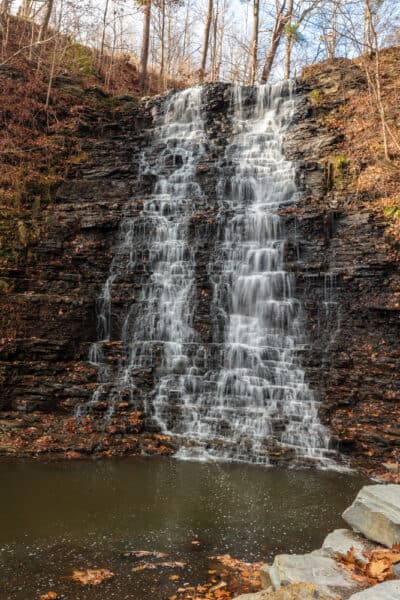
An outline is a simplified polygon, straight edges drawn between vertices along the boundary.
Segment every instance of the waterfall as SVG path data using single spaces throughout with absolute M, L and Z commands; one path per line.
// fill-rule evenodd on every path
M 194 295 L 195 251 L 189 242 L 188 227 L 202 193 L 195 176 L 198 162 L 207 154 L 207 143 L 201 108 L 202 89 L 198 87 L 174 94 L 168 99 L 164 113 L 156 124 L 157 163 L 153 168 L 144 156 L 143 171 L 152 171 L 156 179 L 153 192 L 138 216 L 123 221 L 109 276 L 98 304 L 100 328 L 104 342 L 110 339 L 110 317 L 113 283 L 121 274 L 125 277 L 136 260 L 145 260 L 149 276 L 141 287 L 139 300 L 127 308 L 120 335 L 126 354 L 112 383 L 98 341 L 92 348 L 92 362 L 99 367 L 99 385 L 91 401 L 97 402 L 100 394 L 106 392 L 110 398 L 133 397 L 137 389 L 131 374 L 144 367 L 156 367 L 154 390 L 146 409 L 162 432 L 174 436 L 180 446 L 178 457 L 184 458 L 233 460 L 269 464 L 273 457 L 299 463 L 310 461 L 327 466 L 332 464 L 328 433 L 318 419 L 318 404 L 305 378 L 300 359 L 305 343 L 305 324 L 302 306 L 295 296 L 293 276 L 284 270 L 285 235 L 279 215 L 279 207 L 296 202 L 295 166 L 284 158 L 282 150 L 283 138 L 294 111 L 291 83 L 277 85 L 251 88 L 232 85 L 232 136 L 227 146 L 215 195 L 218 206 L 219 236 L 209 260 L 209 277 L 213 287 L 211 307 L 216 332 L 213 344 L 202 345 L 192 325 L 196 303 Z M 145 247 L 139 251 L 135 240 L 139 237 Z M 223 338 L 217 337 L 222 322 Z
M 157 365 L 159 374 L 151 409 L 155 412 L 154 419 L 162 428 L 162 419 L 158 417 L 158 405 L 162 405 L 165 393 L 180 395 L 180 373 L 186 369 L 188 362 L 186 352 L 187 344 L 195 339 L 195 333 L 191 325 L 192 287 L 195 263 L 193 248 L 189 246 L 188 229 L 196 198 L 202 195 L 195 178 L 196 165 L 205 152 L 205 135 L 201 112 L 201 87 L 196 87 L 171 95 L 155 121 L 155 147 L 150 148 L 149 156 L 142 155 L 141 176 L 152 175 L 155 179 L 154 191 L 143 203 L 143 208 L 137 217 L 126 216 L 122 221 L 109 275 L 97 303 L 98 332 L 99 340 L 91 346 L 89 360 L 98 370 L 99 384 L 88 404 L 77 408 L 77 417 L 83 416 L 105 398 L 108 405 L 106 416 L 110 418 L 120 402 L 128 400 L 132 405 L 139 393 L 133 375 L 139 370 Z M 103 350 L 111 340 L 113 285 L 133 278 L 135 268 L 140 263 L 150 277 L 144 277 L 138 299 L 126 305 L 124 318 L 118 333 L 122 344 L 123 356 L 116 374 L 112 376 L 106 362 Z

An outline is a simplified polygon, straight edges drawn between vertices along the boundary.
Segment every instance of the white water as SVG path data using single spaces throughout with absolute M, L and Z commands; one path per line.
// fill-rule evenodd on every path
M 151 275 L 142 286 L 139 301 L 127 308 L 121 335 L 127 359 L 120 367 L 116 380 L 111 383 L 98 342 L 92 349 L 92 362 L 99 366 L 99 385 L 92 399 L 94 404 L 105 391 L 109 397 L 109 415 L 117 400 L 128 395 L 133 403 L 136 391 L 131 374 L 144 367 L 158 366 L 150 410 L 162 431 L 179 439 L 181 446 L 178 456 L 184 458 L 236 460 L 269 464 L 271 455 L 287 454 L 295 461 L 311 460 L 327 467 L 331 464 L 328 433 L 318 419 L 318 405 L 306 381 L 299 357 L 305 342 L 305 327 L 301 305 L 295 297 L 293 277 L 284 270 L 284 236 L 278 211 L 281 206 L 296 201 L 295 168 L 282 154 L 282 139 L 294 110 L 290 86 L 286 84 L 251 88 L 232 87 L 233 115 L 233 136 L 227 147 L 224 161 L 228 166 L 220 178 L 217 194 L 221 240 L 210 259 L 209 274 L 213 285 L 212 312 L 223 326 L 224 338 L 207 347 L 199 344 L 193 327 L 195 252 L 189 242 L 188 227 L 201 191 L 195 180 L 196 165 L 206 152 L 204 126 L 201 116 L 201 87 L 174 94 L 169 101 L 158 130 L 159 157 L 154 172 L 157 178 L 153 194 L 145 203 L 140 217 L 125 220 L 110 271 L 99 305 L 99 320 L 103 341 L 110 339 L 112 288 L 116 276 L 146 256 L 146 268 Z M 147 232 L 147 250 L 140 256 L 133 252 L 135 235 Z M 144 171 L 150 164 L 144 159 Z

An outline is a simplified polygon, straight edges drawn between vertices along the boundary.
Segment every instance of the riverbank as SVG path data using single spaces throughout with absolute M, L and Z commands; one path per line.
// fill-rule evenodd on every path
M 235 600 L 312 600 L 316 598 L 323 600 L 397 600 L 400 595 L 400 485 L 369 485 L 362 488 L 353 503 L 343 513 L 343 519 L 352 529 L 338 529 L 331 532 L 325 539 L 320 549 L 302 555 L 290 554 L 277 555 L 271 565 L 263 565 L 260 570 L 262 591 L 254 594 L 240 596 Z

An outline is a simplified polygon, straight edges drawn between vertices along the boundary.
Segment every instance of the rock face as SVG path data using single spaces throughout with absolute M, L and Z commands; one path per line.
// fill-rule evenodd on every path
M 275 557 L 273 564 L 269 570 L 270 577 L 274 589 L 279 589 L 290 584 L 302 583 L 311 584 L 319 586 L 328 593 L 348 596 L 351 591 L 357 589 L 355 582 L 345 570 L 340 567 L 336 561 L 331 558 L 323 556 L 318 552 L 302 555 L 279 555 Z
M 0 296 L 0 455 L 23 456 L 46 453 L 77 455 L 99 453 L 173 452 L 146 414 L 140 414 L 153 386 L 155 365 L 136 374 L 136 389 L 133 402 L 122 399 L 111 423 L 103 420 L 108 404 L 100 401 L 94 413 L 78 424 L 73 417 L 74 409 L 92 396 L 98 374 L 88 360 L 89 345 L 96 340 L 96 300 L 107 276 L 120 221 L 128 205 L 132 215 L 138 214 L 153 185 L 152 175 L 139 176 L 140 157 L 151 137 L 152 112 L 164 101 L 156 98 L 148 103 L 130 102 L 111 118 L 93 117 L 82 129 L 82 148 L 88 159 L 70 169 L 67 177 L 41 215 L 44 234 L 36 246 L 26 248 L 18 266 L 0 275 L 7 280 L 9 292 Z M 297 161 L 299 189 L 304 193 L 297 204 L 281 210 L 287 232 L 286 269 L 296 274 L 297 296 L 301 297 L 306 313 L 308 340 L 302 359 L 307 378 L 322 403 L 321 418 L 329 426 L 342 452 L 349 454 L 355 463 L 366 467 L 389 456 L 400 443 L 399 423 L 400 417 L 398 370 L 400 328 L 399 311 L 391 300 L 399 280 L 399 265 L 383 237 L 384 223 L 382 216 L 369 210 L 347 190 L 334 190 L 327 179 L 327 159 L 336 153 L 341 134 L 320 126 L 308 98 L 311 88 L 329 87 L 326 78 L 303 82 L 298 88 L 299 110 L 288 133 L 285 150 L 288 158 Z M 221 157 L 230 134 L 229 111 L 225 84 L 208 85 L 205 94 L 205 124 L 210 145 L 206 156 L 198 166 L 197 179 L 204 193 L 190 224 L 191 241 L 196 253 L 195 315 L 194 327 L 203 344 L 210 343 L 213 337 L 210 301 L 213 294 L 207 260 L 219 237 L 215 191 Z M 126 298 L 136 298 L 147 273 L 145 263 L 138 265 L 132 281 L 120 286 L 112 317 L 119 324 Z M 121 355 L 120 343 L 112 339 L 106 349 L 109 368 L 116 368 Z M 342 102 L 363 83 L 353 74 L 343 82 Z M 278 453 L 271 460 L 276 463 L 291 459 Z M 327 76 L 331 84 L 336 74 Z
M 384 582 L 366 590 L 357 593 L 352 595 L 349 600 L 398 600 L 400 597 L 400 581 L 387 581 L 389 582 Z
M 355 530 L 359 531 L 369 539 L 390 547 L 400 543 L 400 485 L 391 484 L 389 485 L 378 485 L 364 486 L 357 496 L 353 503 L 343 514 L 344 520 L 352 526 Z
M 323 69 L 303 82 L 304 102 L 288 135 L 286 149 L 287 156 L 297 160 L 299 165 L 299 184 L 304 193 L 292 211 L 286 211 L 286 226 L 290 239 L 287 250 L 287 260 L 296 275 L 297 288 L 306 310 L 309 340 L 303 359 L 308 378 L 322 401 L 321 417 L 328 425 L 342 452 L 356 458 L 358 464 L 369 467 L 382 462 L 386 456 L 395 456 L 400 442 L 400 383 L 396 365 L 399 361 L 400 319 L 396 293 L 400 286 L 399 261 L 392 242 L 385 236 L 385 218 L 344 178 L 333 181 L 330 175 L 333 163 L 342 155 L 343 134 L 336 116 L 336 126 L 325 126 L 320 122 L 328 116 L 334 120 L 338 106 L 345 103 L 365 85 L 361 70 L 350 63 L 343 65 L 339 62 Z M 319 109 L 310 105 L 307 98 L 318 90 L 325 98 L 325 104 Z M 348 155 L 345 159 L 351 166 L 352 157 Z M 343 95 L 339 101 L 335 88 Z

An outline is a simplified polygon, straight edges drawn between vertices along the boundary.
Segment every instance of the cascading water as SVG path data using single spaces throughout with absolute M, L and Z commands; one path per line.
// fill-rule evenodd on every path
M 99 384 L 87 406 L 78 408 L 78 417 L 106 397 L 108 404 L 107 416 L 111 416 L 119 400 L 134 399 L 136 388 L 132 376 L 137 370 L 152 366 L 159 360 L 159 375 L 153 401 L 154 418 L 158 423 L 158 405 L 163 402 L 165 394 L 180 394 L 181 374 L 187 366 L 186 346 L 196 337 L 191 325 L 191 305 L 192 283 L 195 264 L 193 248 L 189 245 L 187 231 L 196 197 L 201 195 L 200 187 L 195 181 L 196 164 L 205 151 L 203 122 L 201 116 L 201 87 L 196 87 L 172 95 L 167 102 L 162 116 L 157 118 L 155 127 L 156 147 L 151 149 L 157 156 L 155 166 L 146 156 L 142 156 L 141 175 L 154 175 L 156 181 L 153 193 L 144 203 L 138 218 L 126 217 L 122 222 L 109 275 L 98 301 L 98 324 L 100 340 L 91 346 L 89 361 L 99 369 Z M 111 339 L 111 324 L 112 288 L 116 281 L 129 279 L 137 263 L 143 263 L 150 276 L 143 282 L 138 301 L 127 305 L 120 335 L 124 354 L 116 376 L 112 380 L 102 349 Z
M 211 312 L 223 327 L 223 339 L 216 339 L 209 347 L 199 344 L 193 327 L 195 254 L 188 237 L 188 225 L 202 192 L 195 180 L 196 165 L 206 152 L 205 134 L 201 114 L 201 87 L 176 93 L 168 101 L 162 121 L 158 126 L 159 157 L 154 172 L 156 182 L 153 195 L 145 202 L 140 216 L 123 221 L 113 263 L 99 305 L 99 320 L 104 340 L 109 339 L 112 290 L 114 279 L 126 275 L 136 261 L 144 260 L 150 276 L 142 286 L 139 302 L 127 307 L 121 337 L 125 351 L 125 359 L 112 383 L 98 342 L 92 348 L 92 361 L 99 366 L 99 385 L 91 402 L 105 392 L 114 399 L 135 389 L 131 374 L 144 367 L 158 366 L 151 405 L 146 408 L 163 432 L 174 436 L 180 443 L 179 457 L 184 458 L 235 460 L 269 464 L 271 455 L 286 454 L 295 461 L 311 460 L 323 465 L 331 465 L 328 434 L 318 418 L 316 401 L 307 383 L 299 359 L 304 343 L 304 325 L 301 306 L 294 296 L 293 277 L 284 270 L 284 234 L 278 212 L 280 206 L 296 201 L 295 166 L 284 158 L 281 147 L 284 134 L 294 109 L 290 83 L 275 86 L 232 87 L 233 136 L 227 147 L 217 191 L 220 237 L 209 263 L 209 276 L 214 289 Z M 135 240 L 139 231 L 146 248 L 139 251 Z
M 225 337 L 220 369 L 207 377 L 217 383 L 215 389 L 208 393 L 198 384 L 193 388 L 200 391 L 184 403 L 185 434 L 192 442 L 192 447 L 180 449 L 181 457 L 201 456 L 267 463 L 273 446 L 291 450 L 296 460 L 309 459 L 329 465 L 329 435 L 318 419 L 316 402 L 297 357 L 305 344 L 301 306 L 294 296 L 293 276 L 284 271 L 284 234 L 278 213 L 280 206 L 296 201 L 295 167 L 285 159 L 281 150 L 283 135 L 295 108 L 290 85 L 287 81 L 279 85 L 253 88 L 233 87 L 233 138 L 226 151 L 226 162 L 230 168 L 230 174 L 220 180 L 219 198 L 221 210 L 222 243 L 210 268 L 214 285 L 214 308 L 225 323 Z

